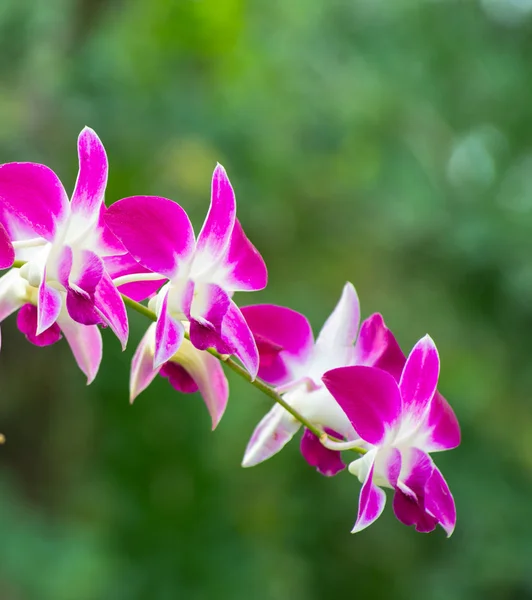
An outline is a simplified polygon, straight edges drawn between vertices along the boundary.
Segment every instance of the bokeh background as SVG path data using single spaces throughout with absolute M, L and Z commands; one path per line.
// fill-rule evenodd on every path
M 147 322 L 132 314 L 130 346 L 123 355 L 114 336 L 105 331 L 104 361 L 98 378 L 88 389 L 64 342 L 42 350 L 28 344 L 11 320 L 2 325 L 0 428 L 8 440 L 0 450 L 0 600 L 153 600 L 381 598 L 405 600 L 532 599 L 532 0 L 1 0 L 0 5 L 0 161 L 33 160 L 52 166 L 71 190 L 77 173 L 76 136 L 86 123 L 104 140 L 111 163 L 107 202 L 132 194 L 156 194 L 178 199 L 199 227 L 207 208 L 211 173 L 216 161 L 225 165 L 236 188 L 240 220 L 269 265 L 270 283 L 266 291 L 237 298 L 240 303 L 275 302 L 304 312 L 318 331 L 348 279 L 358 288 L 364 316 L 381 311 L 406 352 L 428 330 L 439 345 L 443 366 L 440 388 L 451 402 L 463 427 L 463 444 L 458 450 L 435 457 L 454 491 L 459 513 L 458 529 L 449 541 L 441 530 L 424 536 L 397 523 L 390 509 L 373 527 L 353 537 L 349 533 L 357 511 L 358 482 L 347 474 L 322 479 L 299 457 L 297 441 L 262 466 L 246 470 L 239 467 L 249 436 L 270 401 L 229 374 L 232 393 L 226 416 L 213 434 L 200 396 L 180 396 L 161 378 L 130 407 L 127 392 L 130 358 Z

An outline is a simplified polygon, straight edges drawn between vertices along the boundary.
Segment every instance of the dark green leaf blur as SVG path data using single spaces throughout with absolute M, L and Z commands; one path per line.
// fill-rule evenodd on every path
M 0 430 L 8 440 L 0 449 L 0 600 L 315 600 L 347 598 L 409 600 L 518 600 L 532 598 L 532 77 L 532 0 L 1 0 L 0 5 L 0 161 L 38 161 L 53 167 L 71 191 L 77 174 L 76 137 L 85 124 L 95 128 L 106 147 L 111 165 L 107 202 L 135 194 L 155 194 L 178 200 L 199 228 L 208 206 L 211 174 L 217 160 L 226 167 L 237 194 L 240 221 L 269 266 L 270 285 L 264 292 L 237 296 L 240 303 L 275 302 L 305 312 L 317 332 L 349 279 L 358 289 L 364 317 L 380 311 L 406 351 L 428 331 L 436 341 L 442 358 L 441 390 L 451 402 L 462 424 L 463 442 L 458 450 L 434 456 L 454 492 L 458 510 L 457 530 L 449 541 L 442 531 L 421 535 L 397 522 L 390 507 L 373 527 L 352 537 L 360 484 L 346 472 L 330 480 L 317 475 L 299 456 L 297 441 L 263 465 L 243 470 L 239 464 L 253 427 L 270 407 L 269 400 L 230 374 L 231 395 L 226 415 L 214 434 L 201 397 L 180 395 L 160 378 L 130 406 L 128 400 L 129 363 L 147 322 L 132 314 L 130 344 L 123 355 L 113 334 L 104 331 L 104 361 L 96 381 L 88 388 L 64 341 L 49 348 L 33 348 L 16 329 L 14 317 L 2 325 Z

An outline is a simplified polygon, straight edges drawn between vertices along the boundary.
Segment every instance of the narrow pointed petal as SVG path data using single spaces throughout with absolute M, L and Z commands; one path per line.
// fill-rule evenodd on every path
M 222 341 L 232 348 L 234 354 L 238 357 L 253 379 L 257 376 L 259 365 L 259 356 L 257 346 L 254 338 L 244 317 L 235 303 L 231 300 L 222 324 Z
M 266 460 L 280 451 L 292 438 L 299 429 L 300 425 L 284 408 L 279 405 L 275 405 L 265 416 L 260 422 L 254 431 L 246 449 L 242 464 L 243 467 L 249 467 L 254 466 Z
M 401 399 L 398 387 L 393 377 L 384 371 L 375 368 L 358 366 L 334 369 L 326 373 L 323 378 L 324 383 L 345 413 L 359 436 L 366 441 L 375 445 L 382 443 L 387 432 L 393 429 L 398 422 L 401 410 Z
M 221 259 L 229 244 L 236 217 L 236 202 L 234 192 L 224 168 L 218 164 L 213 173 L 211 189 L 211 204 L 205 221 L 198 237 L 197 246 L 197 260 L 202 264 L 197 268 L 201 271 Z
M 447 484 L 440 471 L 435 466 L 432 473 L 427 483 L 425 489 L 425 507 L 427 512 L 435 518 L 445 531 L 448 537 L 452 536 L 456 523 L 456 510 L 453 497 Z
M 266 287 L 268 277 L 265 262 L 257 250 L 246 236 L 238 219 L 236 219 L 230 240 L 227 252 L 218 269 L 213 276 L 213 281 L 229 291 L 253 291 L 260 290 Z
M 155 323 L 150 326 L 141 340 L 136 350 L 132 361 L 129 386 L 131 404 L 139 394 L 147 388 L 159 372 L 159 368 L 154 368 L 153 363 L 153 346 L 155 338 Z
M 145 268 L 169 278 L 176 274 L 180 264 L 188 260 L 194 249 L 194 233 L 186 212 L 176 203 L 166 198 L 151 196 L 134 196 L 117 201 L 107 209 L 104 218 L 114 235 L 122 242 L 129 253 Z
M 104 147 L 96 134 L 92 129 L 85 127 L 78 137 L 79 172 L 71 202 L 71 209 L 73 213 L 78 213 L 88 220 L 96 223 L 103 203 L 108 173 L 108 162 Z
M 387 328 L 381 315 L 376 312 L 362 323 L 355 348 L 355 359 L 357 365 L 378 367 L 388 372 L 398 381 L 399 381 L 406 359 L 395 338 L 391 331 Z
M 50 327 L 39 334 L 36 333 L 37 329 L 37 307 L 31 304 L 25 304 L 20 309 L 17 315 L 17 327 L 25 336 L 29 342 L 37 346 L 42 347 L 48 346 L 58 342 L 61 338 L 61 332 L 57 323 L 53 323 Z
M 182 366 L 194 381 L 204 400 L 212 420 L 212 429 L 215 429 L 224 414 L 228 399 L 229 393 L 228 383 L 221 363 L 214 357 L 206 352 L 197 349 L 185 338 L 177 353 L 172 359 Z
M 36 335 L 39 335 L 49 328 L 56 321 L 61 309 L 62 303 L 62 297 L 59 291 L 49 286 L 46 281 L 46 273 L 44 273 L 43 279 L 39 288 L 38 295 L 38 314 Z
M 15 251 L 11 242 L 10 237 L 5 227 L 0 223 L 0 269 L 6 269 L 11 267 L 15 259 Z
M 399 384 L 403 405 L 403 411 L 408 414 L 413 426 L 418 425 L 424 417 L 430 402 L 436 391 L 440 367 L 438 353 L 433 341 L 427 334 L 415 345 L 407 359 Z
M 80 369 L 87 376 L 87 385 L 93 381 L 98 371 L 102 358 L 102 338 L 99 329 L 96 325 L 89 326 L 80 324 L 71 319 L 63 310 L 58 318 L 57 322 L 70 347 L 74 357 Z
M 353 285 L 349 282 L 344 285 L 341 297 L 338 303 L 321 330 L 316 343 L 331 348 L 338 348 L 351 347 L 354 343 L 356 339 L 360 320 L 360 308 L 358 296 Z
M 360 493 L 358 513 L 357 519 L 354 527 L 351 533 L 356 533 L 366 528 L 374 522 L 383 512 L 386 500 L 385 492 L 373 483 L 374 463 L 370 468 Z
M 430 410 L 426 422 L 426 428 L 429 432 L 426 440 L 423 445 L 424 449 L 428 452 L 447 450 L 453 449 L 459 445 L 461 436 L 459 423 L 453 410 L 445 398 L 437 391 L 431 402 Z
M 50 241 L 54 238 L 57 224 L 65 219 L 69 212 L 68 197 L 57 175 L 50 169 L 43 165 L 35 163 L 8 163 L 0 166 L 0 203 L 35 234 L 41 236 Z
M 340 452 L 331 450 L 324 447 L 316 436 L 306 428 L 301 440 L 300 450 L 303 456 L 308 463 L 317 469 L 319 473 L 325 476 L 333 476 L 345 468 L 346 466 L 342 460 Z M 326 432 L 340 439 L 341 437 L 338 433 L 331 431 Z
M 94 298 L 94 305 L 104 321 L 108 325 L 118 338 L 124 351 L 126 346 L 128 337 L 128 322 L 126 308 L 123 300 L 108 274 L 104 273 L 95 291 Z
M 255 339 L 259 353 L 260 361 L 258 375 L 268 383 L 278 386 L 293 380 L 299 376 L 304 365 L 310 358 L 314 343 L 312 330 L 310 324 L 304 315 L 288 308 L 280 306 L 264 304 L 242 307 L 241 311 L 249 326 Z
M 158 368 L 170 359 L 178 350 L 184 338 L 184 328 L 181 322 L 177 321 L 169 315 L 168 306 L 168 293 L 164 294 L 156 325 L 155 338 L 155 351 L 153 364 L 154 368 Z

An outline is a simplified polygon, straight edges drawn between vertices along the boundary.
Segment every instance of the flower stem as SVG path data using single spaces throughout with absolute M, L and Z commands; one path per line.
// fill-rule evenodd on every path
M 313 424 L 283 399 L 273 388 L 263 381 L 258 378 L 252 379 L 248 371 L 228 356 L 220 354 L 216 350 L 209 348 L 207 352 L 225 364 L 233 371 L 263 393 L 280 405 L 298 421 L 313 433 L 317 437 L 321 440 L 325 438 L 334 442 L 340 442 L 340 441 L 328 435 Z M 140 314 L 155 322 L 158 320 L 156 314 L 147 307 L 123 294 L 121 295 L 126 305 Z M 357 447 L 351 447 L 346 449 L 352 450 L 360 454 L 365 454 L 367 450 Z M 185 338 L 190 339 L 189 334 L 185 331 Z
M 220 354 L 215 350 L 209 347 L 206 351 L 228 366 L 233 371 L 252 385 L 282 406 L 298 421 L 310 430 L 315 435 L 319 437 L 324 433 L 311 423 L 302 415 L 288 404 L 276 391 L 263 381 L 257 378 L 253 380 L 247 371 L 231 358 Z M 157 317 L 155 313 L 141 303 L 137 302 L 122 294 L 122 298 L 127 306 L 146 317 L 155 322 L 157 321 Z M 189 340 L 189 334 L 185 331 L 185 337 Z

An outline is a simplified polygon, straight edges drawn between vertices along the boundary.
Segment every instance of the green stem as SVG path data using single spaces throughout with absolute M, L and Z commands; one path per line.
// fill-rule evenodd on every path
M 324 432 L 313 424 L 289 404 L 270 386 L 258 378 L 252 379 L 249 372 L 228 356 L 220 354 L 216 350 L 209 348 L 207 352 L 225 364 L 233 371 L 263 393 L 280 405 L 298 421 L 319 438 L 323 437 Z M 156 314 L 144 305 L 131 299 L 122 293 L 122 297 L 126 305 L 140 314 L 155 322 L 158 320 Z M 356 447 L 351 449 L 360 454 L 365 454 L 366 450 L 362 448 Z M 331 436 L 327 436 L 334 441 L 340 441 Z M 185 332 L 185 338 L 190 339 L 189 334 Z
M 319 437 L 324 433 L 315 426 L 296 410 L 289 405 L 277 392 L 267 384 L 261 380 L 257 378 L 253 380 L 248 372 L 231 358 L 221 354 L 210 348 L 206 351 L 228 366 L 233 371 L 252 385 L 275 401 L 288 411 L 294 418 L 305 426 L 315 435 Z M 145 306 L 122 294 L 122 297 L 126 305 L 146 317 L 155 322 L 157 321 L 157 317 L 155 313 Z M 189 334 L 185 332 L 185 337 L 189 340 Z

